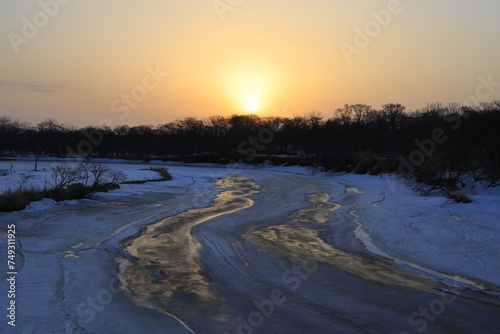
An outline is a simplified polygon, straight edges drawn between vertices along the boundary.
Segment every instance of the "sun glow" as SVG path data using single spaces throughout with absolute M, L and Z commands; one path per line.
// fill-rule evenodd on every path
M 248 111 L 253 112 L 258 110 L 259 106 L 258 100 L 255 98 L 248 98 L 245 102 L 245 109 Z
M 230 64 L 221 71 L 219 78 L 220 89 L 223 93 L 228 104 L 231 108 L 237 112 L 242 112 L 261 113 L 267 111 L 279 96 L 279 76 L 275 67 L 263 61 L 248 62 L 242 61 L 241 63 L 235 62 Z
M 246 111 L 250 112 L 254 112 L 259 110 L 261 108 L 262 94 L 260 90 L 255 88 L 246 88 L 241 95 L 241 100 L 244 107 Z

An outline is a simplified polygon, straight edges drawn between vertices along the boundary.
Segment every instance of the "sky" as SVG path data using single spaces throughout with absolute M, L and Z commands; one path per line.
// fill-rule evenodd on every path
M 206 118 L 212 115 L 255 114 L 262 116 L 297 116 L 316 110 L 328 118 L 343 104 L 364 103 L 379 109 L 384 103 L 401 103 L 412 111 L 434 102 L 469 104 L 500 99 L 500 0 L 467 1 L 463 0 L 314 0 L 142 0 L 50 0 L 26 1 L 0 0 L 0 114 L 35 124 L 49 117 L 71 126 L 160 124 L 187 117 Z

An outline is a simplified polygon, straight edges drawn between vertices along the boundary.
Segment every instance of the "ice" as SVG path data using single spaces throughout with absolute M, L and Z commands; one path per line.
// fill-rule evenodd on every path
M 223 190 L 213 184 L 216 179 L 231 175 L 238 175 L 249 178 L 262 187 L 262 192 L 252 197 L 256 204 L 252 208 L 211 221 L 195 231 L 203 246 L 202 260 L 207 269 L 221 269 L 211 273 L 215 282 L 226 282 L 225 289 L 237 289 L 234 296 L 226 296 L 230 302 L 235 298 L 248 298 L 249 305 L 238 299 L 236 303 L 241 308 L 233 311 L 243 315 L 252 311 L 252 300 L 260 300 L 270 293 L 264 288 L 269 284 L 281 284 L 281 272 L 287 266 L 261 250 L 248 251 L 254 246 L 244 236 L 247 230 L 286 223 L 303 223 L 305 219 L 289 219 L 319 203 L 310 201 L 312 194 L 323 194 L 334 207 L 329 221 L 321 215 L 320 232 L 309 236 L 325 235 L 324 242 L 356 250 L 361 248 L 374 255 L 388 258 L 402 269 L 419 276 L 444 281 L 446 277 L 462 284 L 480 289 L 487 285 L 500 286 L 500 209 L 500 189 L 477 186 L 471 204 L 457 204 L 441 196 L 421 197 L 403 180 L 393 176 L 379 176 L 325 173 L 301 167 L 270 166 L 222 165 L 185 166 L 171 162 L 134 163 L 122 161 L 102 160 L 110 168 L 122 170 L 131 179 L 147 179 L 159 177 L 158 173 L 142 170 L 151 166 L 166 165 L 173 177 L 173 181 L 151 182 L 136 185 L 124 184 L 120 189 L 94 195 L 92 199 L 58 202 L 46 199 L 33 203 L 20 212 L 0 213 L 1 237 L 5 241 L 5 225 L 16 224 L 18 230 L 21 267 L 18 274 L 19 327 L 21 333 L 186 333 L 198 332 L 190 326 L 193 321 L 176 315 L 166 316 L 135 304 L 121 291 L 112 288 L 118 286 L 120 259 L 135 260 L 118 246 L 121 241 L 138 234 L 144 226 L 191 209 L 205 207 Z M 296 292 L 309 303 L 359 312 L 368 317 L 372 313 L 396 316 L 391 309 L 370 310 L 373 306 L 347 296 L 331 295 L 333 290 L 322 290 L 326 280 L 319 280 L 325 268 L 319 268 L 317 276 L 301 283 L 306 294 Z M 322 328 L 323 317 L 301 310 L 300 303 L 285 305 L 269 324 L 270 328 L 289 330 L 300 323 L 298 315 L 311 322 L 311 328 Z M 0 177 L 0 188 L 16 187 L 21 173 L 35 173 L 38 177 L 35 182 L 41 186 L 50 176 L 49 168 L 53 161 L 39 161 L 40 172 L 32 172 L 33 160 L 14 160 L 12 172 Z M 169 274 L 154 271 L 151 280 L 161 280 Z M 0 161 L 0 169 L 10 169 L 10 161 Z M 350 244 L 344 240 L 350 234 L 357 238 Z M 4 308 L 7 298 L 0 298 L 0 308 Z M 255 281 L 263 277 L 268 280 L 264 285 Z M 0 289 L 6 291 L 6 281 L 2 279 Z M 7 324 L 2 322 L 0 331 L 5 332 Z M 361 291 L 367 282 L 355 287 Z M 395 291 L 393 296 L 402 295 L 403 291 Z M 225 235 L 233 230 L 242 233 Z M 353 332 L 348 325 L 344 332 Z M 410 313 L 413 305 L 407 305 Z

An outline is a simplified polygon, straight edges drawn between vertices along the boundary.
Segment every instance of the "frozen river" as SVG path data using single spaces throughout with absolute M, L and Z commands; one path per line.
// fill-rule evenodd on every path
M 410 202 L 402 208 L 395 199 L 412 196 L 404 189 L 389 191 L 392 185 L 373 176 L 372 183 L 362 182 L 370 177 L 312 175 L 289 170 L 237 169 L 170 166 L 175 181 L 122 186 L 121 190 L 98 195 L 93 200 L 73 201 L 38 209 L 33 207 L 21 212 L 0 215 L 2 224 L 16 224 L 22 263 L 17 276 L 17 325 L 15 330 L 2 321 L 1 332 L 25 333 L 365 333 L 496 333 L 500 327 L 500 303 L 498 297 L 498 263 L 495 246 L 498 230 L 484 223 L 473 230 L 462 229 L 455 233 L 450 224 L 472 219 L 461 207 L 442 207 L 428 202 Z M 420 241 L 422 233 L 417 224 L 436 224 L 441 214 L 442 223 L 432 231 L 442 242 Z M 464 256 L 460 249 L 454 250 L 455 235 L 463 240 L 459 247 L 474 257 Z M 469 215 L 494 215 L 489 206 Z M 461 262 L 468 268 L 454 269 Z M 382 222 L 388 227 L 375 229 Z M 3 279 L 2 292 L 8 287 Z M 6 298 L 0 298 L 4 310 Z M 394 225 L 399 218 L 402 226 Z

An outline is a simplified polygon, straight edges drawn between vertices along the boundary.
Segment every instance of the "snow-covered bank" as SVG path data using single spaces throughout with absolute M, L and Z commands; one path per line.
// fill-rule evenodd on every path
M 392 258 L 396 258 L 452 275 L 466 276 L 500 286 L 500 261 L 498 257 L 500 253 L 500 188 L 476 189 L 477 194 L 472 196 L 473 203 L 459 204 L 441 196 L 424 197 L 417 194 L 404 182 L 391 176 L 376 176 L 347 174 L 334 177 L 347 187 L 355 187 L 359 192 L 350 195 L 355 211 L 351 213 L 361 225 L 357 235 L 371 251 L 382 256 L 387 254 Z

